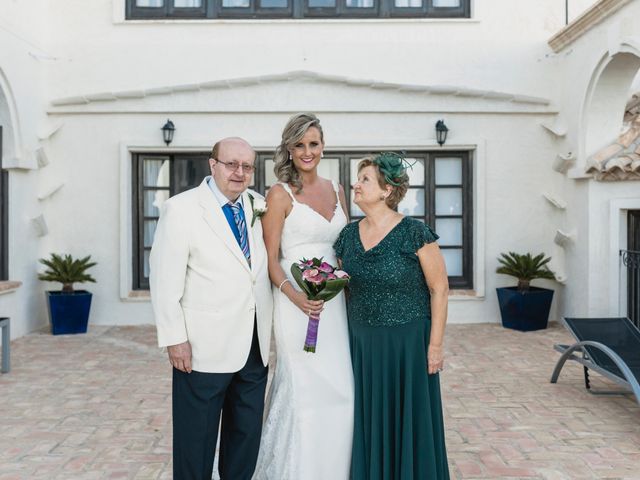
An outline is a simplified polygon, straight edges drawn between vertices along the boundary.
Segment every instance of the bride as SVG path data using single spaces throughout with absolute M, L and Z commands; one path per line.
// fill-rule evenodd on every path
M 267 198 L 268 209 L 262 220 L 265 242 L 268 254 L 270 278 L 274 286 L 274 328 L 277 356 L 276 368 L 270 391 L 270 400 L 262 436 L 254 480 L 335 480 L 346 480 L 349 476 L 353 423 L 353 377 L 349 350 L 345 301 L 342 293 L 329 302 L 311 301 L 299 290 L 290 273 L 291 264 L 303 258 L 323 257 L 326 262 L 337 265 L 332 245 L 347 222 L 344 191 L 340 185 L 319 176 L 317 170 L 324 146 L 323 133 L 319 120 L 313 114 L 303 113 L 292 117 L 284 128 L 282 140 L 275 153 L 275 172 L 279 182 L 270 189 Z M 309 314 L 321 313 L 316 350 L 314 354 L 303 351 Z

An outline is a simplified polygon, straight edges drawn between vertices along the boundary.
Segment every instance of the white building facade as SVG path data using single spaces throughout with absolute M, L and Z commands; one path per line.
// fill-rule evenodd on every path
M 640 185 L 633 169 L 607 182 L 588 172 L 596 154 L 625 130 L 624 109 L 632 95 L 640 62 L 640 4 L 636 1 L 569 1 L 546 0 L 523 3 L 510 0 L 338 0 L 185 0 L 107 0 L 54 2 L 3 2 L 0 6 L 0 119 L 2 130 L 3 273 L 0 316 L 11 316 L 13 338 L 47 324 L 44 290 L 58 287 L 37 281 L 38 259 L 52 252 L 91 255 L 95 261 L 91 324 L 137 324 L 154 322 L 148 294 L 148 254 L 161 201 L 200 182 L 207 171 L 207 155 L 215 141 L 229 135 L 245 137 L 259 153 L 253 188 L 265 192 L 274 181 L 271 156 L 288 116 L 303 110 L 317 113 L 325 130 L 324 174 L 342 182 L 349 198 L 355 164 L 364 154 L 387 150 L 402 151 L 416 162 L 411 172 L 411 190 L 399 210 L 429 223 L 437 230 L 451 279 L 450 322 L 495 322 L 500 318 L 494 288 L 511 284 L 511 279 L 495 274 L 499 252 L 544 252 L 552 256 L 559 282 L 539 282 L 556 290 L 551 317 L 622 314 L 628 287 L 620 274 L 618 250 L 628 248 L 628 213 L 640 210 Z M 442 118 L 450 130 L 445 145 L 437 144 L 434 126 Z M 169 118 L 177 127 L 172 142 L 166 146 L 160 129 Z M 353 219 L 361 213 L 351 204 Z

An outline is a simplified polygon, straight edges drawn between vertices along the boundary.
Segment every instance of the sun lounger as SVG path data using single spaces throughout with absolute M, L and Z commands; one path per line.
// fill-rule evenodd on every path
M 562 322 L 577 341 L 574 345 L 555 345 L 554 349 L 562 354 L 556 365 L 551 378 L 551 383 L 556 383 L 559 375 L 566 361 L 572 360 L 582 364 L 584 368 L 585 386 L 591 393 L 607 394 L 616 393 L 633 393 L 640 405 L 640 331 L 628 318 L 620 317 L 618 318 L 564 318 Z M 624 392 L 617 391 L 613 392 L 592 391 L 589 380 L 589 369 L 597 372 L 625 388 Z

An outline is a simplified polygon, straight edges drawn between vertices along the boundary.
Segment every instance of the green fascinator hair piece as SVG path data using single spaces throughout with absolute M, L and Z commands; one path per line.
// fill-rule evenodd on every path
M 386 183 L 395 186 L 399 186 L 402 184 L 400 180 L 407 168 L 412 168 L 413 165 L 408 162 L 402 155 L 394 152 L 384 152 L 373 158 L 373 163 L 377 165 L 380 171 L 383 175 Z

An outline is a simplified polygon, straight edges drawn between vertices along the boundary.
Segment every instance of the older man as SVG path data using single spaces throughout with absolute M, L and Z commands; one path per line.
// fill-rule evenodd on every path
M 254 170 L 255 152 L 244 139 L 226 138 L 215 144 L 209 160 L 211 173 L 198 187 L 175 196 L 164 203 L 156 232 L 150 259 L 150 282 L 159 346 L 166 347 L 173 370 L 173 436 L 174 480 L 211 480 L 220 418 L 222 414 L 219 471 L 222 480 L 250 480 L 254 470 L 260 441 L 272 317 L 272 301 L 266 254 L 260 221 L 253 222 L 253 203 L 258 194 L 247 190 Z

